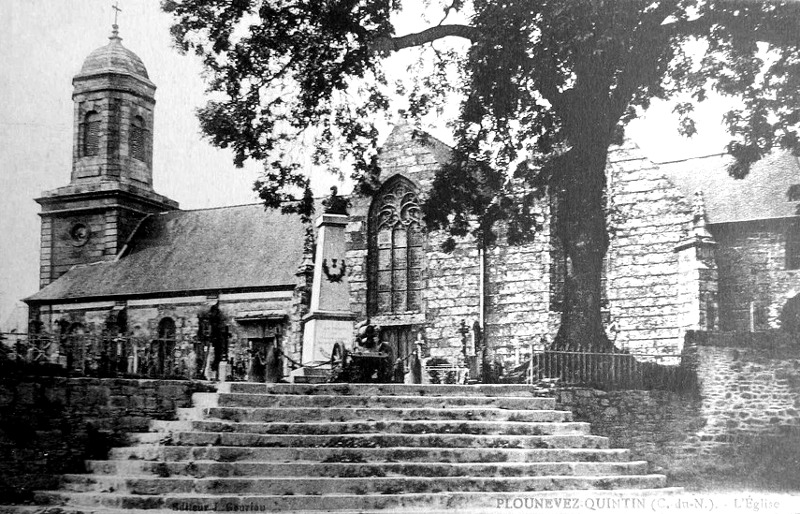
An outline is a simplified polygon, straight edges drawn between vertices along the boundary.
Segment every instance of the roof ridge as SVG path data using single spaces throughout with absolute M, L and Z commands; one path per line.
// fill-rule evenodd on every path
M 217 210 L 237 208 L 256 206 L 264 206 L 263 202 L 255 202 L 251 203 L 246 203 L 231 205 L 210 207 L 206 207 L 191 209 L 180 209 L 169 211 L 164 211 L 156 214 L 159 215 L 163 215 L 184 213 Z M 322 195 L 312 198 L 316 201 L 320 201 L 329 197 L 329 195 Z M 342 195 L 341 196 L 349 198 L 356 193 L 352 192 L 351 193 Z M 284 203 L 291 203 L 289 200 Z M 279 209 L 276 207 L 271 210 Z
M 670 160 L 662 161 L 651 161 L 655 164 L 661 165 L 664 164 L 672 164 L 691 161 L 696 160 L 704 159 L 714 157 L 725 156 L 730 155 L 726 152 L 717 152 L 715 153 L 705 154 L 693 156 L 681 159 Z
M 83 268 L 96 265 L 107 264 L 112 262 L 114 261 L 106 260 L 99 260 L 101 261 L 97 261 L 85 263 L 81 263 L 73 265 L 70 269 L 77 268 Z
M 226 209 L 244 207 L 259 205 L 264 205 L 260 202 L 254 202 L 252 203 L 245 203 L 232 205 L 209 207 L 204 207 L 192 209 L 181 209 L 170 211 L 165 211 L 158 214 L 186 213 L 193 212 Z

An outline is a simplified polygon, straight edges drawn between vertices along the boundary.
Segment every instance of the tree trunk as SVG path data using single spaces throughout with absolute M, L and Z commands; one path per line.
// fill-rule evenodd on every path
M 555 234 L 560 237 L 569 262 L 564 286 L 565 290 L 561 323 L 552 348 L 556 350 L 583 351 L 609 351 L 614 348 L 603 328 L 601 314 L 601 274 L 603 261 L 608 245 L 605 202 L 605 173 L 608 145 L 603 142 L 574 145 L 566 159 L 567 163 L 557 181 L 557 185 L 563 193 L 563 200 L 558 203 L 558 218 L 562 221 Z

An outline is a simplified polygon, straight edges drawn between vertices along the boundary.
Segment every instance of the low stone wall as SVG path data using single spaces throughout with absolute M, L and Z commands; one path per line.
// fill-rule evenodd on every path
M 779 331 L 770 337 L 769 333 L 756 337 L 747 333 L 737 336 L 722 334 L 706 337 L 691 333 L 686 341 L 697 346 L 697 366 L 703 403 L 702 410 L 708 421 L 698 435 L 706 441 L 725 442 L 732 437 L 777 432 L 800 428 L 800 345 Z
M 175 419 L 176 408 L 190 406 L 192 392 L 208 391 L 212 386 L 206 383 L 185 381 L 40 377 L 31 378 L 3 377 L 0 381 L 0 501 L 24 501 L 31 491 L 56 485 L 58 473 L 82 471 L 84 458 L 104 458 L 110 446 L 124 443 L 126 433 L 146 431 L 151 419 Z
M 584 421 L 592 423 L 592 433 L 609 437 L 611 446 L 631 449 L 633 459 L 649 461 L 652 472 L 668 472 L 689 464 L 699 455 L 703 453 L 703 442 L 693 435 L 705 426 L 707 421 L 702 412 L 702 402 L 699 398 L 683 396 L 667 391 L 605 391 L 583 388 L 565 388 L 557 390 L 555 394 L 559 408 L 573 411 L 575 421 Z
M 698 377 L 698 391 L 690 394 L 680 394 L 666 391 L 605 391 L 583 388 L 560 388 L 555 393 L 559 407 L 573 411 L 576 420 L 590 422 L 593 433 L 609 437 L 613 446 L 630 448 L 635 458 L 650 461 L 651 471 L 668 473 L 681 486 L 691 471 L 733 465 L 733 460 L 754 458 L 742 448 L 756 446 L 764 441 L 784 441 L 788 444 L 800 435 L 800 346 L 784 337 L 713 335 L 689 334 L 686 347 Z M 735 463 L 747 466 L 748 462 Z

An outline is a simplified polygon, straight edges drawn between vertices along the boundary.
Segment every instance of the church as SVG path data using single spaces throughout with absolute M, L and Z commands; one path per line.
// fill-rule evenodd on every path
M 366 320 L 380 326 L 396 357 L 405 358 L 415 350 L 454 364 L 473 351 L 478 338 L 495 357 L 512 366 L 549 343 L 558 329 L 568 261 L 551 232 L 550 202 L 539 205 L 544 227 L 532 243 L 518 247 L 505 244 L 502 235 L 494 246 L 483 251 L 470 237 L 460 239 L 450 253 L 440 250 L 446 234 L 425 230 L 420 207 L 438 169 L 450 159 L 451 148 L 431 136 L 414 138 L 408 125 L 395 126 L 379 153 L 381 187 L 373 198 L 352 197 L 342 229 L 344 252 L 337 269 L 320 274 L 312 226 L 257 204 L 188 211 L 154 190 L 152 159 L 156 88 L 139 56 L 123 46 L 115 28 L 108 44 L 90 53 L 74 80 L 73 158 L 70 183 L 36 198 L 41 207 L 40 291 L 28 297 L 31 331 L 58 335 L 62 344 L 81 339 L 81 352 L 101 340 L 126 341 L 110 349 L 125 372 L 159 375 L 208 376 L 208 367 L 226 361 L 231 378 L 274 381 L 289 376 L 293 368 L 310 364 L 304 335 L 314 317 L 312 298 L 316 281 L 338 282 L 344 289 L 342 321 L 353 327 Z M 611 149 L 607 172 L 611 242 L 604 268 L 604 313 L 608 334 L 618 348 L 650 357 L 679 355 L 687 331 L 755 332 L 795 326 L 800 279 L 800 227 L 797 214 L 800 168 L 797 157 L 778 153 L 755 165 L 747 179 L 735 180 L 726 174 L 726 156 L 718 155 L 667 163 L 652 163 L 631 143 Z M 63 359 L 63 349 L 53 348 L 49 359 Z M 351 341 L 354 329 L 336 334 Z M 309 359 L 316 361 L 327 357 L 324 352 Z

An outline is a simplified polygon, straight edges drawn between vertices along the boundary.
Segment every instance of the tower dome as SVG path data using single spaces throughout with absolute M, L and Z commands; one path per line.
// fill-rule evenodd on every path
M 152 142 L 156 86 L 150 80 L 143 62 L 136 54 L 122 45 L 118 32 L 118 28 L 115 23 L 108 44 L 95 50 L 84 60 L 81 70 L 73 79 L 73 100 L 76 104 L 73 146 L 73 179 L 82 183 L 95 182 L 116 182 L 152 190 Z
M 112 34 L 109 38 L 110 43 L 91 52 L 85 60 L 77 77 L 82 77 L 105 73 L 126 74 L 143 78 L 149 80 L 148 72 L 142 60 L 133 52 L 122 45 L 116 25 L 115 24 Z

